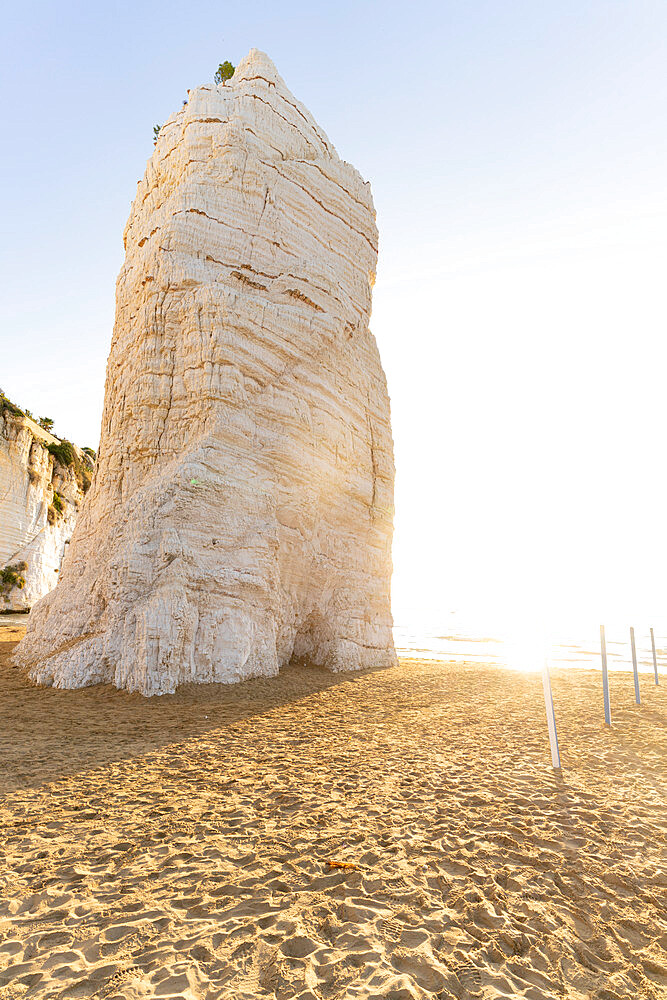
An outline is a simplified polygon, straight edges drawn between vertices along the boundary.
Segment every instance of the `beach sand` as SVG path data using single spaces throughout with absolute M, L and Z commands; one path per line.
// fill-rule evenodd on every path
M 659 689 L 643 674 L 641 707 L 635 707 L 631 674 L 611 675 L 613 729 L 603 728 L 600 674 L 590 671 L 555 671 L 553 688 L 563 763 L 562 775 L 551 769 L 540 675 L 477 665 L 403 661 L 398 669 L 336 676 L 315 668 L 290 668 L 277 677 L 228 686 L 186 686 L 175 695 L 147 700 L 105 686 L 67 692 L 33 687 L 9 662 L 10 642 L 0 646 L 3 739 L 0 760 L 0 818 L 3 834 L 0 880 L 0 997 L 89 998 L 318 998 L 602 998 L 667 998 L 666 746 L 667 676 Z

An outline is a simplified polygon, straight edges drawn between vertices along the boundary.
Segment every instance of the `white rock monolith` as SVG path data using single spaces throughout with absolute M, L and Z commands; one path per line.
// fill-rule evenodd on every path
M 183 682 L 230 682 L 273 673 L 297 659 L 337 671 L 394 664 L 390 594 L 394 470 L 388 394 L 375 340 L 368 327 L 377 254 L 377 233 L 370 186 L 341 158 L 305 107 L 291 95 L 268 56 L 253 49 L 228 83 L 191 90 L 187 104 L 164 124 L 136 197 L 125 232 L 126 259 L 118 279 L 116 319 L 107 373 L 98 469 L 69 546 L 57 587 L 36 606 L 17 657 L 37 682 L 69 688 L 104 682 L 147 695 L 171 692 Z

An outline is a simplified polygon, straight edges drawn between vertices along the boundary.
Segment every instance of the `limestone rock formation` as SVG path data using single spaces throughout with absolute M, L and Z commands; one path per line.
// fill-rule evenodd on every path
M 182 682 L 231 682 L 275 672 L 297 658 L 337 671 L 394 664 L 390 595 L 394 471 L 388 395 L 376 344 L 368 328 L 378 240 L 370 187 L 338 154 L 305 107 L 292 96 L 267 55 L 253 49 L 228 83 L 199 87 L 162 128 L 125 229 L 126 259 L 118 280 L 116 321 L 108 365 L 97 475 L 68 551 L 57 588 L 38 605 L 18 655 L 36 681 L 70 688 L 104 681 L 149 695 L 172 691 Z
M 62 448 L 60 440 L 46 431 L 5 398 L 0 395 L 0 612 L 25 611 L 55 587 L 66 546 L 70 540 L 92 472 L 92 460 L 77 447 Z

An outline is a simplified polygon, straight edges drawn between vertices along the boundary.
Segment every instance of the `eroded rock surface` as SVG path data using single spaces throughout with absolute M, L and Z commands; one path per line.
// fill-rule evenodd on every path
M 58 438 L 46 431 L 4 397 L 0 395 L 0 612 L 27 611 L 56 585 L 64 553 L 72 534 L 93 471 L 93 461 L 81 450 L 69 444 L 74 462 L 66 461 Z M 55 445 L 55 454 L 48 449 Z
M 18 655 L 37 681 L 70 688 L 103 681 L 148 695 L 172 691 L 182 682 L 234 681 L 274 673 L 293 659 L 305 659 L 335 671 L 394 664 L 390 603 L 393 467 L 388 394 L 375 341 L 368 328 L 377 251 L 377 232 L 370 188 L 353 167 L 341 160 L 308 111 L 290 93 L 267 56 L 253 49 L 227 84 L 198 87 L 162 129 L 135 200 L 125 232 L 126 259 L 118 280 L 116 321 L 107 372 L 102 433 L 96 477 L 67 554 L 57 589 L 38 604 Z

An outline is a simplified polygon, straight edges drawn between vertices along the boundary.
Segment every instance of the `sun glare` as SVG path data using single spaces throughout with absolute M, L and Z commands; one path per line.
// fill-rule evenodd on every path
M 546 654 L 546 639 L 544 633 L 534 631 L 526 633 L 512 632 L 503 637 L 503 660 L 506 666 L 523 672 L 541 671 L 543 666 Z

